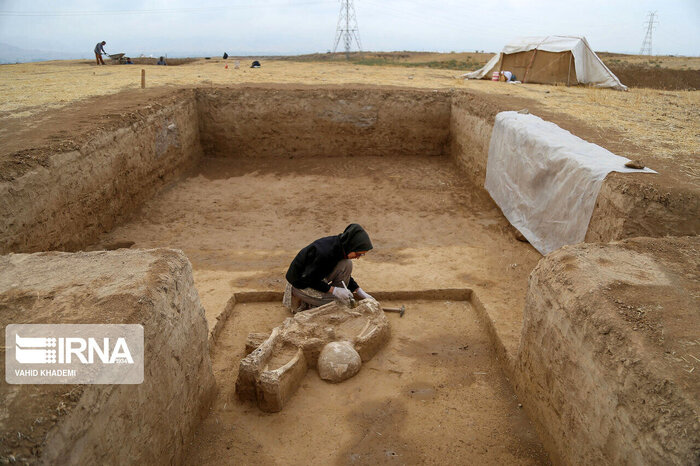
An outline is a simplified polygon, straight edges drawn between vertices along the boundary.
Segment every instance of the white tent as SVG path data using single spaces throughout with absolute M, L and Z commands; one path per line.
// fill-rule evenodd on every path
M 621 90 L 628 90 L 594 52 L 584 37 L 574 36 L 548 36 L 544 37 L 529 37 L 516 40 L 506 45 L 501 53 L 497 54 L 482 69 L 461 76 L 468 79 L 491 79 L 493 72 L 510 71 L 522 82 L 543 83 L 589 84 L 598 87 L 609 87 Z

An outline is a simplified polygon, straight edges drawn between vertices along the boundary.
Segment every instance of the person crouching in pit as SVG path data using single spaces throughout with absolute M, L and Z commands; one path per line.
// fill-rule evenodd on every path
M 373 298 L 359 287 L 351 275 L 353 266 L 351 260 L 360 258 L 373 248 L 370 237 L 359 224 L 349 224 L 341 234 L 317 239 L 299 252 L 290 265 L 286 274 L 287 284 L 282 304 L 293 313 L 326 304 L 335 300 L 348 305 L 354 293 L 361 299 Z

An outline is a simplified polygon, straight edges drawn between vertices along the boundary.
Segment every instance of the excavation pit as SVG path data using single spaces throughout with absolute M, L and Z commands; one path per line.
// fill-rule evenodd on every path
M 202 423 L 185 459 L 186 463 L 211 464 L 224 458 L 232 464 L 245 463 L 265 464 L 282 460 L 288 464 L 384 464 L 389 458 L 404 464 L 441 463 L 447 455 L 454 464 L 547 464 L 547 456 L 533 428 L 503 374 L 482 322 L 467 300 L 422 300 L 382 301 L 387 306 L 407 305 L 407 315 L 387 314 L 393 332 L 388 343 L 366 362 L 358 374 L 338 385 L 323 381 L 315 370 L 310 370 L 297 392 L 279 413 L 267 414 L 260 411 L 254 403 L 240 400 L 234 391 L 239 362 L 246 354 L 245 343 L 249 332 L 269 332 L 289 315 L 278 301 L 236 304 L 223 328 L 212 354 L 214 372 L 220 391 L 208 419 Z
M 209 328 L 209 347 L 220 392 L 211 415 L 181 461 L 220 462 L 222 458 L 254 454 L 256 462 L 372 462 L 397 456 L 409 463 L 435 461 L 456 450 L 457 462 L 539 463 L 548 461 L 525 413 L 538 417 L 538 411 L 521 410 L 508 382 L 515 379 L 528 277 L 542 256 L 529 245 L 516 240 L 513 229 L 482 188 L 494 114 L 518 104 L 467 93 L 379 88 L 262 86 L 258 87 L 151 90 L 100 99 L 100 108 L 65 110 L 58 119 L 44 123 L 74 136 L 68 150 L 9 144 L 18 161 L 0 171 L 0 249 L 3 253 L 116 249 L 123 246 L 135 250 L 163 247 L 181 249 L 188 258 Z M 312 372 L 279 415 L 262 414 L 232 397 L 236 374 L 248 333 L 269 331 L 286 317 L 279 303 L 286 269 L 297 251 L 316 238 L 339 233 L 351 221 L 364 225 L 376 248 L 356 263 L 353 275 L 370 294 L 380 289 L 382 304 L 412 304 L 403 319 L 391 314 L 393 340 L 355 377 L 330 388 Z M 605 181 L 586 239 L 605 242 L 626 237 L 695 234 L 699 220 L 691 215 L 698 198 L 645 189 L 644 178 L 631 175 L 624 184 L 617 176 Z M 532 418 L 543 440 L 551 433 L 544 418 Z M 480 348 L 470 360 L 464 348 Z M 378 379 L 381 396 L 369 390 Z M 444 290 L 471 289 L 466 295 Z M 423 375 L 407 381 L 413 370 Z M 172 350 L 166 341 L 159 352 Z

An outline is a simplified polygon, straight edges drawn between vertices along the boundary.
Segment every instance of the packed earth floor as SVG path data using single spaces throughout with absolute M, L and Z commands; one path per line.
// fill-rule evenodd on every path
M 122 242 L 134 242 L 133 248 L 171 247 L 183 250 L 193 265 L 195 280 L 211 329 L 234 291 L 280 291 L 284 289 L 286 268 L 298 251 L 316 238 L 340 233 L 348 223 L 360 223 L 369 233 L 376 249 L 355 263 L 354 277 L 370 294 L 374 291 L 473 288 L 489 306 L 489 311 L 504 315 L 503 323 L 513 320 L 513 336 L 519 335 L 528 274 L 541 257 L 529 244 L 516 241 L 512 229 L 495 204 L 480 190 L 466 182 L 458 167 L 447 156 L 427 157 L 414 155 L 399 157 L 370 157 L 242 159 L 204 158 L 196 170 L 178 183 L 174 183 L 136 212 L 131 221 L 103 236 L 95 248 Z
M 204 158 L 197 169 L 144 205 L 130 221 L 101 238 L 102 245 L 134 242 L 133 248 L 172 247 L 182 249 L 193 264 L 195 279 L 211 329 L 234 291 L 283 290 L 285 269 L 298 250 L 315 238 L 338 233 L 350 222 L 361 223 L 371 235 L 376 249 L 355 263 L 354 277 L 367 291 L 420 290 L 468 287 L 479 290 L 517 334 L 528 275 L 540 256 L 529 244 L 518 242 L 496 206 L 465 180 L 449 157 L 409 155 L 402 157 L 369 157 L 244 159 Z M 289 316 L 280 303 L 237 305 L 213 347 L 213 364 L 219 390 L 217 401 L 189 453 L 192 462 L 211 463 L 223 461 L 260 463 L 275 457 L 302 464 L 310 460 L 365 464 L 398 457 L 403 464 L 416 461 L 439 462 L 444 454 L 456 455 L 455 461 L 531 464 L 546 461 L 546 455 L 501 370 L 482 324 L 468 302 L 401 302 L 409 309 L 403 319 L 392 319 L 392 341 L 354 379 L 336 386 L 322 381 L 314 371 L 308 371 L 307 380 L 282 413 L 272 416 L 238 400 L 234 391 L 236 375 L 248 332 L 268 332 Z
M 446 464 L 548 464 L 548 457 L 496 360 L 488 337 L 475 311 L 464 301 L 413 301 L 404 302 L 382 302 L 387 306 L 406 305 L 408 310 L 402 319 L 396 314 L 390 315 L 392 337 L 386 346 L 362 367 L 358 375 L 340 384 L 332 384 L 322 380 L 314 370 L 310 370 L 300 388 L 280 413 L 263 413 L 255 405 L 240 401 L 235 393 L 235 383 L 248 332 L 268 332 L 288 315 L 279 303 L 253 303 L 236 305 L 214 348 L 213 362 L 219 393 L 209 416 L 200 426 L 185 458 L 184 464 Z

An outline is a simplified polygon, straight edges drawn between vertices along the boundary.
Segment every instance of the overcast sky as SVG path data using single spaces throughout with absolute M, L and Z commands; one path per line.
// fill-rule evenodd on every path
M 322 52 L 332 49 L 341 2 L 337 0 L 125 0 L 121 1 L 69 0 L 0 0 L 0 42 L 22 48 L 74 53 L 78 56 L 91 57 L 95 43 L 105 39 L 108 53 L 147 54 L 177 56 L 221 55 L 226 50 L 230 55 L 247 54 L 294 54 Z M 653 33 L 653 54 L 700 55 L 700 0 L 575 1 L 557 0 L 354 0 L 355 8 L 363 49 L 373 51 L 413 50 L 438 51 L 499 51 L 506 42 L 516 37 L 544 35 L 585 35 L 594 50 L 627 53 L 639 53 L 646 30 L 644 25 L 649 11 L 658 11 L 658 24 Z

